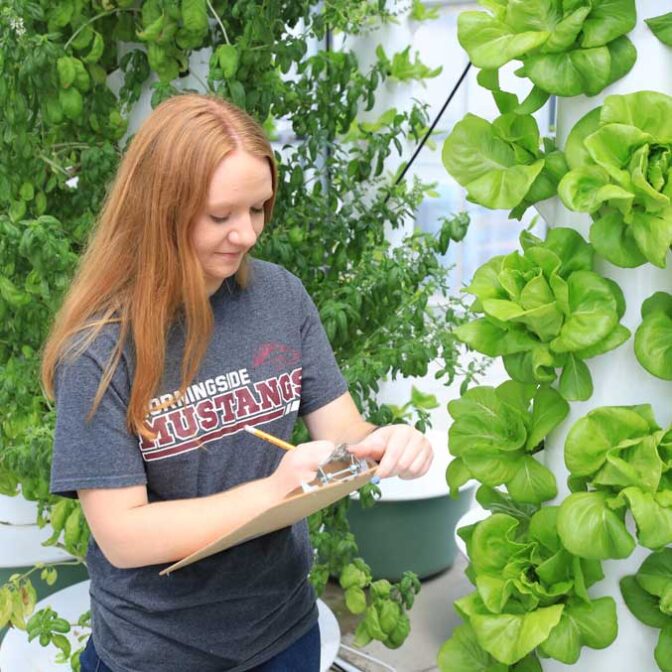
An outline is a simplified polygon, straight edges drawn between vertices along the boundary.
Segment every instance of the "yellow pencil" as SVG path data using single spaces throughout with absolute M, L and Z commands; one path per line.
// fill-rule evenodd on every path
M 244 429 L 253 435 L 285 450 L 291 450 L 295 448 L 294 445 L 254 427 L 249 425 L 245 425 Z

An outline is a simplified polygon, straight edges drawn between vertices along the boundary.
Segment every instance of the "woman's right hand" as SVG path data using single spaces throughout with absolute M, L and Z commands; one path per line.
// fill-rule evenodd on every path
M 327 460 L 337 445 L 330 441 L 320 440 L 300 444 L 285 454 L 271 478 L 282 496 L 301 486 L 302 483 L 307 483 L 315 479 L 318 467 Z

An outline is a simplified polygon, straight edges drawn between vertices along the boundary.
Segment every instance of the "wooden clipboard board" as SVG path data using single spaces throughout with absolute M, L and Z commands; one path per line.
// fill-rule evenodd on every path
M 159 575 L 167 575 L 194 562 L 265 534 L 287 527 L 346 496 L 367 483 L 373 478 L 378 465 L 372 461 L 366 461 L 369 468 L 351 477 L 341 480 L 336 480 L 324 485 L 318 485 L 315 490 L 304 492 L 301 488 L 297 488 L 286 496 L 282 501 L 258 515 L 246 523 L 222 536 L 161 571 Z M 328 472 L 335 472 L 347 466 L 346 462 L 334 462 L 324 469 Z

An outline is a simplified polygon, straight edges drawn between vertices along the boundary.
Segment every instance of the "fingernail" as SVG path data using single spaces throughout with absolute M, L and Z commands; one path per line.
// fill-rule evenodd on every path
M 379 481 L 381 480 L 380 477 L 376 476 L 373 476 L 371 480 L 371 483 L 375 485 L 376 485 L 381 482 Z

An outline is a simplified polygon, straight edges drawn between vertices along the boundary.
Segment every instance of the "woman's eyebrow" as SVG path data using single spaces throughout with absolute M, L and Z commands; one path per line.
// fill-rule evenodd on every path
M 209 204 L 208 208 L 220 208 L 229 207 L 232 203 L 225 201 L 218 202 L 220 203 Z M 272 191 L 269 195 L 265 195 L 260 198 L 253 200 L 252 203 L 264 202 L 270 199 L 273 195 Z

